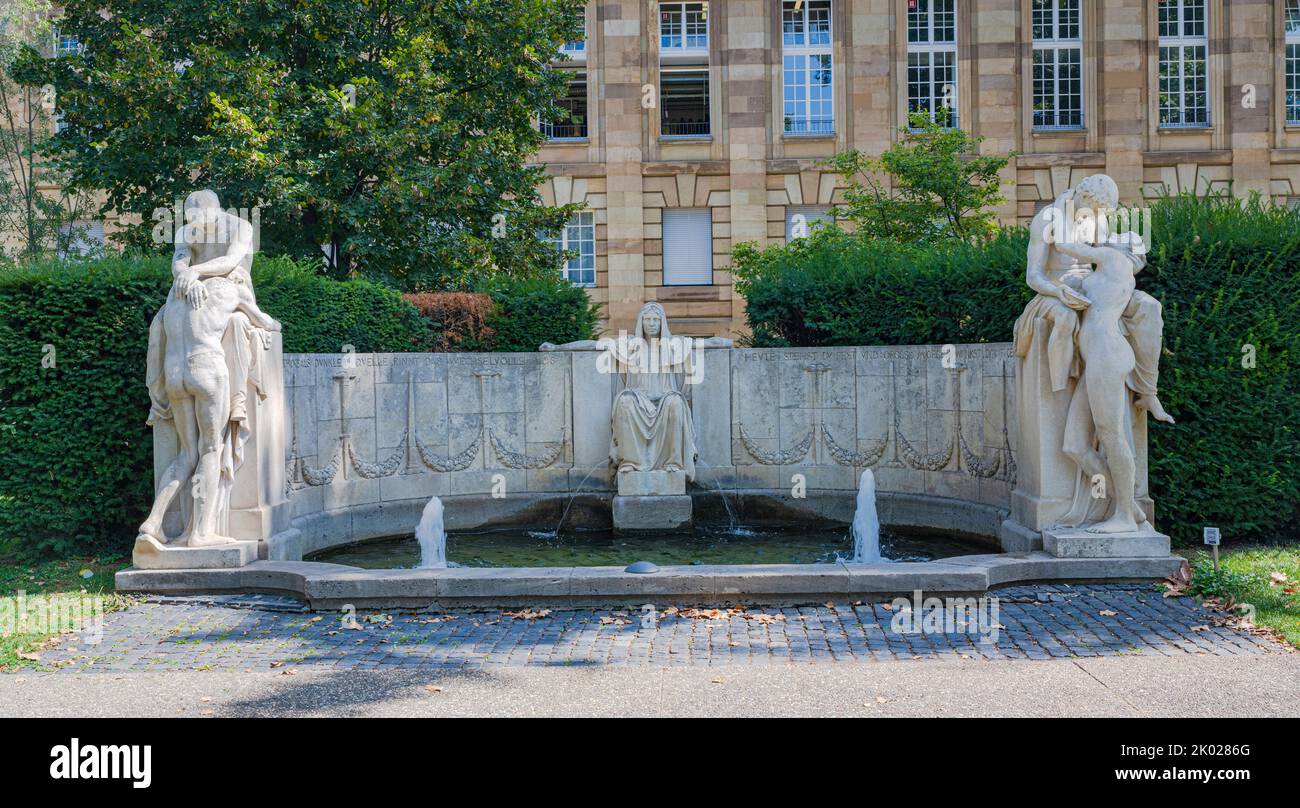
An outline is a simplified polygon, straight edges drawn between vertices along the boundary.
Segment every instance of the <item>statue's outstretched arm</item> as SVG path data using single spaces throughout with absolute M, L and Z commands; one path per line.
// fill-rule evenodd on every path
M 1106 248 L 1093 246 L 1077 240 L 1057 242 L 1057 248 L 1067 255 L 1079 261 L 1084 261 L 1090 263 L 1097 263 L 1105 259 L 1107 255 Z
M 549 342 L 543 343 L 538 347 L 538 351 L 590 351 L 599 350 L 601 347 L 597 340 L 580 340 L 558 345 Z
M 734 340 L 722 337 L 711 337 L 707 338 L 696 338 L 696 345 L 702 348 L 730 348 L 734 347 Z
M 238 287 L 238 297 L 237 310 L 245 313 L 253 325 L 268 331 L 281 331 L 281 324 L 268 315 L 258 307 L 250 287 L 241 283 Z

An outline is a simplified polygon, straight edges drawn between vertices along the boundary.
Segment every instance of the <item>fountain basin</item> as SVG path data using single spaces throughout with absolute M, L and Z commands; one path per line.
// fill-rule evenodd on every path
M 124 570 L 116 576 L 118 590 L 172 594 L 263 592 L 299 598 L 318 611 L 347 607 L 429 609 L 530 606 L 552 608 L 656 605 L 793 605 L 833 602 L 843 606 L 911 595 L 919 589 L 927 596 L 970 596 L 1012 584 L 1049 581 L 1148 580 L 1173 574 L 1184 561 L 1180 557 L 1107 559 L 1057 558 L 1039 550 L 1027 553 L 980 555 L 933 561 L 872 564 L 717 565 L 661 567 L 655 575 L 628 574 L 622 567 L 458 568 L 435 570 L 368 570 L 326 563 L 258 561 L 238 569 L 204 570 Z

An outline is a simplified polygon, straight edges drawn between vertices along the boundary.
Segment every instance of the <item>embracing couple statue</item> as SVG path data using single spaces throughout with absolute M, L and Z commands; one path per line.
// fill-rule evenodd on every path
M 1094 534 L 1119 534 L 1153 530 L 1138 500 L 1138 469 L 1133 425 L 1147 415 L 1173 424 L 1156 394 L 1163 325 L 1160 303 L 1135 287 L 1135 276 L 1146 264 L 1147 245 L 1138 232 L 1110 233 L 1107 221 L 1118 208 L 1118 188 L 1108 175 L 1092 175 L 1039 212 L 1031 223 L 1026 282 L 1037 294 L 1014 325 L 1014 343 L 1017 356 L 1021 413 L 1032 398 L 1046 398 L 1039 435 L 1063 435 L 1059 448 L 1076 466 L 1073 501 L 1048 529 L 1083 529 Z M 1033 365 L 1040 378 L 1035 380 L 1026 363 Z M 1041 479 L 1034 482 L 1042 490 L 1048 487 Z M 1022 416 L 1021 430 L 1028 428 Z
M 157 427 L 168 426 L 178 451 L 159 478 L 153 507 L 138 532 L 137 551 L 157 552 L 167 545 L 195 548 L 235 543 L 228 533 L 231 488 L 250 435 L 247 393 L 252 390 L 259 399 L 265 397 L 262 362 L 270 346 L 270 333 L 280 331 L 280 324 L 257 307 L 250 275 L 254 244 L 252 224 L 222 209 L 215 193 L 205 190 L 192 193 L 185 201 L 185 236 L 177 238 L 172 263 L 173 281 L 165 303 L 151 323 L 146 377 L 151 403 L 148 423 Z M 179 495 L 185 528 L 179 536 L 169 537 L 164 533 L 164 517 Z

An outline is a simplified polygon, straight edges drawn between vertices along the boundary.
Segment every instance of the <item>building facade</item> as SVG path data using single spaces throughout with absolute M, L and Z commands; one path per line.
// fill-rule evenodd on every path
M 713 0 L 709 2 L 589 0 L 584 40 L 568 44 L 556 69 L 570 71 L 569 120 L 541 125 L 550 138 L 537 157 L 550 175 L 541 192 L 552 204 L 581 203 L 559 243 L 577 254 L 563 270 L 572 281 L 588 287 L 614 329 L 631 322 L 645 301 L 662 302 L 675 333 L 732 335 L 744 330 L 743 300 L 733 293 L 729 254 L 733 243 L 772 244 L 794 237 L 838 201 L 839 180 L 821 162 L 850 147 L 878 155 L 896 136 L 911 111 L 927 111 L 982 137 L 985 153 L 1018 153 L 1004 172 L 1003 222 L 1026 222 L 1036 210 L 1086 175 L 1104 171 L 1118 182 L 1124 204 L 1135 205 L 1170 192 L 1258 192 L 1284 205 L 1300 202 L 1300 0 Z

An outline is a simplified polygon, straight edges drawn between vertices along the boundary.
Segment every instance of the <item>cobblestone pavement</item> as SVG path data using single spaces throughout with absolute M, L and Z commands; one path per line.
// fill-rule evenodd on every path
M 659 609 L 651 626 L 644 627 L 642 609 L 424 613 L 362 612 L 354 617 L 310 612 L 295 602 L 262 596 L 154 598 L 107 617 L 99 644 L 80 634 L 67 635 L 61 646 L 42 653 L 43 662 L 66 671 L 253 670 L 316 668 L 343 670 L 525 666 L 642 666 L 775 665 L 927 659 L 1038 659 L 1124 656 L 1245 655 L 1281 652 L 1273 640 L 1216 624 L 1216 616 L 1186 597 L 1166 598 L 1151 584 L 1132 585 L 1037 585 L 997 590 L 997 611 L 978 627 L 998 626 L 996 642 L 981 641 L 976 625 L 949 625 L 946 633 L 896 633 L 891 626 L 897 612 L 885 604 L 835 603 L 805 607 L 736 609 Z

